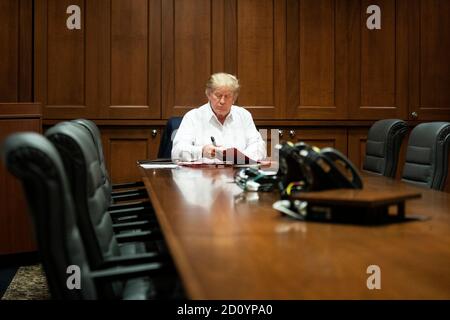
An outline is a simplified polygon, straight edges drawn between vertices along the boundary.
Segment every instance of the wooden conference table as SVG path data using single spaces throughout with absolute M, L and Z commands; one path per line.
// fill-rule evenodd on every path
M 408 184 L 383 177 L 363 174 L 364 186 L 385 191 L 397 189 L 419 191 L 423 198 L 406 201 L 406 216 L 422 216 L 430 219 L 373 226 L 296 221 L 279 213 L 272 208 L 273 202 L 279 199 L 278 193 L 244 193 L 233 181 L 234 170 L 230 168 L 214 169 L 185 168 L 169 169 L 141 169 L 142 176 L 176 265 L 182 279 L 189 298 L 196 299 L 450 299 L 450 194 L 415 187 Z M 369 265 L 379 265 L 381 273 L 381 289 L 368 290 L 367 280 L 371 275 L 366 272 Z

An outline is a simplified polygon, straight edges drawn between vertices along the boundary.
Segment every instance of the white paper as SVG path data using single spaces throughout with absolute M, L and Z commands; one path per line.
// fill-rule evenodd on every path
M 179 166 L 175 164 L 171 164 L 165 163 L 167 164 L 161 163 L 151 163 L 147 164 L 140 164 L 141 167 L 145 169 L 173 169 L 178 167 Z

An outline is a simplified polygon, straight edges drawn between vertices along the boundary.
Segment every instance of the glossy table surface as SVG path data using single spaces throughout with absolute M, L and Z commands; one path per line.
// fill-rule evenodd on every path
M 272 208 L 273 202 L 279 199 L 278 193 L 261 193 L 243 192 L 233 181 L 234 170 L 230 168 L 216 169 L 196 169 L 188 168 L 166 169 L 141 169 L 142 176 L 171 252 L 189 297 L 195 299 L 450 299 L 450 194 L 415 187 L 408 184 L 378 176 L 363 174 L 365 187 L 375 191 L 403 190 L 421 192 L 422 198 L 406 201 L 406 217 L 421 217 L 414 221 L 373 226 L 296 221 L 279 213 Z M 368 274 L 367 268 L 372 265 L 379 266 L 381 289 L 369 290 L 367 286 Z

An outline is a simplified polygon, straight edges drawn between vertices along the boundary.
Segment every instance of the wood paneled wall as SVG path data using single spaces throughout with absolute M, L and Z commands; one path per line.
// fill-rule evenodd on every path
M 161 130 L 156 127 L 117 128 L 107 126 L 102 128 L 102 143 L 104 148 L 105 158 L 107 165 L 107 169 L 112 178 L 115 183 L 119 183 L 142 180 L 136 162 L 137 160 L 152 159 L 156 159 L 158 152 L 161 134 Z
M 44 103 L 44 116 L 48 119 L 83 117 L 102 119 L 159 119 L 181 114 L 205 102 L 204 84 L 211 73 L 224 70 L 240 77 L 242 88 L 238 104 L 248 107 L 255 119 L 290 120 L 337 120 L 341 119 L 370 120 L 393 117 L 413 120 L 450 119 L 450 94 L 446 87 L 450 79 L 450 69 L 447 57 L 450 48 L 449 1 L 431 0 L 228 0 L 91 0 L 36 0 L 35 47 L 35 97 Z M 80 5 L 82 12 L 82 30 L 67 30 L 65 9 L 70 4 Z M 366 8 L 373 3 L 381 7 L 381 30 L 368 30 Z
M 33 43 L 32 45 L 33 13 L 32 8 L 33 0 L 0 0 L 0 102 L 28 102 L 33 101 L 32 88 L 32 68 Z
M 137 0 L 133 1 L 103 1 L 35 0 L 35 21 L 35 100 L 44 102 L 44 114 L 47 119 L 64 119 L 77 117 L 111 119 L 158 119 L 161 115 L 161 59 L 160 32 L 161 12 L 155 6 L 156 1 Z M 66 7 L 71 4 L 80 6 L 82 14 L 82 30 L 70 30 L 66 28 Z
M 0 203 L 1 207 L 0 212 L 0 256 L 4 254 L 30 252 L 36 250 L 36 244 L 33 231 L 32 220 L 29 213 L 26 200 L 21 182 L 7 170 L 1 158 L 0 160 Z M 41 117 L 41 106 L 38 104 L 28 104 L 24 103 L 6 104 L 0 103 L 0 146 L 4 139 L 11 134 L 18 131 L 29 131 L 41 133 L 42 128 Z
M 447 89 L 450 82 L 450 64 L 449 60 L 450 44 L 450 1 L 432 0 L 413 0 L 410 15 L 411 23 L 409 29 L 410 48 L 409 52 L 410 68 L 410 109 L 418 113 L 419 119 L 426 120 L 434 120 L 438 118 L 449 120 L 450 116 L 450 90 Z
M 22 101 L 29 99 L 43 103 L 44 122 L 49 124 L 66 119 L 84 117 L 108 124 L 101 129 L 110 153 L 107 157 L 115 181 L 132 180 L 137 174 L 130 169 L 113 163 L 115 155 L 129 153 L 133 158 L 152 155 L 157 148 L 152 143 L 160 139 L 150 137 L 154 124 L 159 131 L 166 118 L 180 115 L 205 102 L 204 84 L 211 73 L 221 71 L 237 74 L 243 87 L 237 104 L 247 107 L 260 127 L 278 127 L 286 132 L 294 130 L 293 139 L 309 139 L 308 134 L 316 130 L 329 144 L 345 140 L 347 144 L 337 144 L 352 157 L 362 142 L 353 135 L 352 129 L 357 123 L 364 132 L 378 118 L 398 118 L 417 121 L 450 120 L 450 63 L 448 57 L 450 50 L 450 1 L 434 0 L 136 0 L 0 0 L 0 101 Z M 82 16 L 82 30 L 66 29 L 67 5 L 80 5 Z M 381 30 L 370 30 L 366 27 L 367 7 L 374 4 L 381 7 Z M 347 137 L 335 136 L 336 130 Z M 31 18 L 34 9 L 34 26 Z M 134 159 L 123 163 L 134 163 Z M 31 71 L 31 57 L 34 65 Z

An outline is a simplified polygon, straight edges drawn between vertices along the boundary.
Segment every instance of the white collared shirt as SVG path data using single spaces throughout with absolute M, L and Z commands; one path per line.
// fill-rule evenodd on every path
M 173 141 L 172 154 L 171 152 L 172 160 L 190 161 L 202 158 L 202 150 L 205 145 L 212 144 L 211 138 L 213 136 L 217 145 L 226 148 L 234 147 L 238 149 L 250 158 L 256 160 L 261 160 L 265 158 L 267 153 L 266 144 L 262 138 L 261 134 L 257 131 L 251 115 L 246 109 L 233 105 L 223 125 L 219 121 L 213 112 L 209 103 L 192 110 L 185 114 Z

